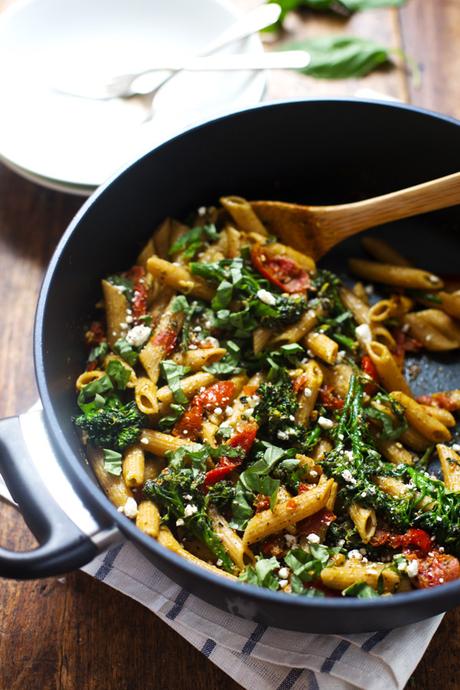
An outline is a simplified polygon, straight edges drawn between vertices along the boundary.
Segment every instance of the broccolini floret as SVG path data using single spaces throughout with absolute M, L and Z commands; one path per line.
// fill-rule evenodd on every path
M 123 404 L 116 399 L 112 399 L 109 404 L 98 410 L 90 411 L 75 418 L 75 424 L 87 433 L 89 438 L 96 446 L 121 451 L 136 442 L 140 435 L 143 416 L 137 408 L 134 402 Z
M 306 300 L 303 296 L 293 297 L 283 295 L 279 297 L 275 306 L 276 312 L 276 316 L 264 315 L 261 320 L 261 324 L 265 327 L 274 328 L 281 326 L 286 326 L 294 323 L 298 321 L 307 308 L 307 304 Z

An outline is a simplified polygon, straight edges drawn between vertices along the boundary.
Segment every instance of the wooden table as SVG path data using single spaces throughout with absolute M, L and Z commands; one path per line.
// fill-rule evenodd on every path
M 146 688 L 196 690 L 205 689 L 235 690 L 238 686 L 153 615 L 127 598 L 81 573 L 73 573 L 65 578 L 23 583 L 4 581 L 0 583 L 0 690 L 138 690 Z M 359 88 L 370 88 L 422 106 L 460 117 L 460 50 L 460 0 L 410 0 L 403 10 L 376 10 L 357 15 L 347 22 L 318 15 L 306 15 L 291 22 L 296 35 L 312 35 L 331 31 L 367 36 L 404 50 L 421 64 L 423 75 L 421 87 L 417 90 L 403 69 L 383 70 L 364 79 L 341 82 L 321 82 L 291 74 L 273 75 L 267 95 L 271 98 L 322 95 L 354 95 Z M 0 293 L 2 297 L 2 316 L 0 332 L 0 415 L 5 416 L 24 411 L 36 400 L 31 344 L 34 308 L 43 272 L 62 231 L 81 204 L 81 199 L 39 188 L 0 165 Z M 447 615 L 409 684 L 410 688 L 420 690 L 459 689 L 456 661 L 460 652 L 460 608 Z M 0 543 L 15 549 L 29 548 L 33 541 L 17 513 L 11 507 L 0 504 Z M 258 0 L 237 0 L 243 8 L 254 6 Z M 8 3 L 0 0 L 0 9 Z

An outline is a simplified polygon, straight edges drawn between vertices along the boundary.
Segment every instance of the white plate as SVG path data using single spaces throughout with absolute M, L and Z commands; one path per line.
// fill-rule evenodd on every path
M 0 159 L 40 184 L 85 194 L 132 160 L 186 127 L 234 108 L 243 108 L 260 101 L 265 89 L 265 75 L 261 73 L 182 73 L 168 83 L 155 99 L 154 117 L 150 121 L 144 99 L 92 101 L 62 94 L 53 89 L 53 80 L 62 84 L 62 74 L 68 69 L 70 73 L 123 73 L 147 67 L 157 57 L 169 53 L 194 54 L 224 30 L 239 13 L 225 0 L 30 0 L 14 6 L 0 15 L 0 91 L 3 97 L 0 112 Z M 259 38 L 254 36 L 229 48 L 228 52 L 260 52 L 262 48 Z

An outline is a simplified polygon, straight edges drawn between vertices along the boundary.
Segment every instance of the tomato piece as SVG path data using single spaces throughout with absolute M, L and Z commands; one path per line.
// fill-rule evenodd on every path
M 300 494 L 308 492 L 312 487 L 313 486 L 307 483 L 301 482 L 300 482 L 297 490 L 298 494 Z
M 199 407 L 191 404 L 187 409 L 182 416 L 176 423 L 172 430 L 172 435 L 182 437 L 192 441 L 196 441 L 202 429 L 203 417 L 203 410 Z
M 274 556 L 278 558 L 284 556 L 287 552 L 287 546 L 284 538 L 280 535 L 278 536 L 270 537 L 264 541 L 261 545 L 261 550 L 264 556 L 269 557 Z
M 88 329 L 85 333 L 85 340 L 87 344 L 91 347 L 97 345 L 106 340 L 105 331 L 103 326 L 101 322 L 97 321 L 93 321 Z
M 165 351 L 165 354 L 169 354 L 174 349 L 177 339 L 177 334 L 174 329 L 168 328 L 163 331 L 155 335 L 151 343 L 160 347 Z
M 306 373 L 302 373 L 301 375 L 295 378 L 292 384 L 293 389 L 295 393 L 298 393 L 306 387 L 308 380 L 308 376 L 310 376 Z
M 325 385 L 320 388 L 319 394 L 322 405 L 328 409 L 335 410 L 339 410 L 343 408 L 344 404 L 343 399 L 338 396 L 335 392 L 332 386 Z
M 211 486 L 219 481 L 223 479 L 233 471 L 237 465 L 231 464 L 230 463 L 226 465 L 220 465 L 213 469 L 208 471 L 205 476 L 204 483 L 207 487 Z
M 414 547 L 425 554 L 429 552 L 432 547 L 432 541 L 430 536 L 425 530 L 413 528 L 409 528 L 404 534 L 399 534 L 384 530 L 377 530 L 370 542 L 372 546 L 376 547 L 386 545 L 393 549 L 401 549 L 399 548 L 409 549 L 409 547 Z
M 331 523 L 336 520 L 336 515 L 331 511 L 325 508 L 297 523 L 297 533 L 301 535 L 316 534 L 320 537 L 321 541 L 325 536 L 328 528 Z
M 458 405 L 455 401 L 451 400 L 447 394 L 441 393 L 435 393 L 435 394 L 419 396 L 415 399 L 421 404 L 428 405 L 441 408 L 452 412 L 458 410 Z
M 269 509 L 270 507 L 270 499 L 269 497 L 262 494 L 258 494 L 256 497 L 254 505 L 255 509 L 255 512 L 258 513 Z
M 419 561 L 418 580 L 418 585 L 421 589 L 435 586 L 460 578 L 460 564 L 457 558 L 451 555 L 436 551 L 432 551 L 427 557 Z
M 204 410 L 213 412 L 216 407 L 226 407 L 233 397 L 235 393 L 235 384 L 231 381 L 220 381 L 210 386 L 204 391 L 195 396 L 192 401 L 192 405 L 199 406 Z
M 242 431 L 237 433 L 229 439 L 228 444 L 232 447 L 241 447 L 244 451 L 246 455 L 249 452 L 255 440 L 258 428 L 258 424 L 247 424 Z
M 292 293 L 306 292 L 310 284 L 310 279 L 307 271 L 300 266 L 292 259 L 282 255 L 274 256 L 270 254 L 268 249 L 259 244 L 255 244 L 251 249 L 251 258 L 254 268 L 265 278 L 285 292 Z
M 400 329 L 395 329 L 392 333 L 396 343 L 396 348 L 393 354 L 396 360 L 401 367 L 403 365 L 406 352 L 419 352 L 423 348 L 423 344 L 420 341 L 413 337 L 409 336 Z
M 133 290 L 134 294 L 131 306 L 133 317 L 136 319 L 147 314 L 148 292 L 147 288 L 144 283 L 145 275 L 145 270 L 142 266 L 136 265 L 130 269 L 126 275 L 133 283 Z
M 377 369 L 370 356 L 368 355 L 363 355 L 361 359 L 361 367 L 365 374 L 366 374 L 374 381 L 378 383 L 379 382 L 379 378 L 378 374 Z

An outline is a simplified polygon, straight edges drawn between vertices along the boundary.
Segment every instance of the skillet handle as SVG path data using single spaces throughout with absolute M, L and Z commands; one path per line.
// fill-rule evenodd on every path
M 10 492 L 17 503 L 28 526 L 39 542 L 38 548 L 25 552 L 16 552 L 0 547 L 0 576 L 18 579 L 31 579 L 63 574 L 84 565 L 94 558 L 98 552 L 96 545 L 71 521 L 51 495 L 32 461 L 24 441 L 18 416 L 0 420 L 0 471 Z

